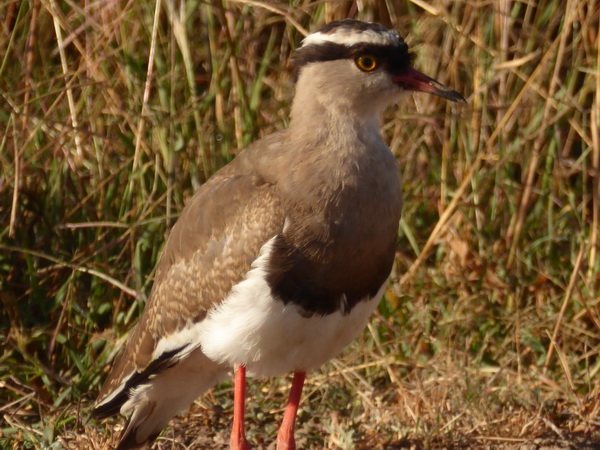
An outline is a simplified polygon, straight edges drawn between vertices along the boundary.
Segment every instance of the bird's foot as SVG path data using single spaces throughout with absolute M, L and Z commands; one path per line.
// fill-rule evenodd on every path
M 281 433 L 282 432 L 278 433 L 276 450 L 294 450 L 296 449 L 295 442 L 293 434 Z
M 230 440 L 230 450 L 250 450 L 251 448 L 244 436 L 240 436 L 236 438 L 235 439 L 233 435 Z

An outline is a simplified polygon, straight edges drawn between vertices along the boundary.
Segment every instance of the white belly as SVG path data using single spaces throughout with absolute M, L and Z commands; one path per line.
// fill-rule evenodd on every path
M 209 313 L 199 326 L 199 338 L 203 353 L 214 361 L 245 365 L 250 372 L 260 376 L 275 376 L 294 371 L 306 371 L 317 368 L 329 359 L 335 356 L 353 339 L 361 332 L 384 292 L 385 282 L 375 297 L 359 302 L 347 315 L 340 312 L 322 316 L 303 317 L 295 304 L 284 305 L 281 301 L 273 298 L 265 277 L 265 269 L 271 250 L 271 240 L 262 248 L 260 257 L 256 260 L 246 279 L 233 288 L 231 294 Z

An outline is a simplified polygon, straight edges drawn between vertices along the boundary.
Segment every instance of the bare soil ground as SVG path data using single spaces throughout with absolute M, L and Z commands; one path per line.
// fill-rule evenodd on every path
M 509 437 L 489 435 L 449 439 L 437 438 L 430 440 L 422 438 L 388 439 L 384 436 L 361 434 L 361 425 L 356 431 L 358 438 L 349 445 L 337 446 L 333 436 L 327 436 L 327 429 L 317 419 L 301 422 L 297 435 L 297 444 L 299 449 L 318 449 L 322 448 L 335 449 L 345 448 L 362 449 L 408 450 L 429 449 L 536 450 L 600 450 L 600 435 L 598 431 L 592 433 L 572 432 L 561 430 L 550 431 L 536 435 L 517 437 Z M 176 419 L 169 428 L 152 448 L 156 450 L 178 449 L 201 450 L 205 449 L 228 450 L 230 416 L 214 411 L 207 414 L 196 405 L 189 413 Z M 113 442 L 105 436 L 99 434 L 96 429 L 86 427 L 86 432 L 81 434 L 75 433 L 66 435 L 60 438 L 60 442 L 68 449 L 97 449 L 108 448 Z M 262 450 L 275 450 L 274 440 L 275 434 L 271 435 L 269 439 L 258 439 L 257 434 L 261 429 L 254 424 L 248 435 L 254 435 L 253 449 Z M 319 437 L 314 435 L 318 433 L 324 433 Z
M 521 384 L 503 382 L 499 376 L 490 379 L 488 372 L 466 367 L 462 369 L 427 366 L 406 375 L 402 382 L 394 383 L 384 376 L 376 377 L 372 388 L 360 383 L 361 370 L 348 365 L 361 350 L 359 341 L 338 360 L 334 360 L 320 373 L 315 373 L 308 379 L 299 413 L 296 434 L 298 449 L 492 449 L 523 450 L 600 449 L 599 403 L 596 395 L 568 398 L 555 391 L 531 384 L 534 378 L 524 379 Z M 174 419 L 154 445 L 153 450 L 180 449 L 227 449 L 232 415 L 232 388 L 230 383 L 223 383 L 193 404 L 190 409 Z M 249 379 L 246 409 L 247 436 L 254 449 L 275 450 L 274 442 L 282 414 L 290 379 L 278 378 L 267 380 Z M 81 424 L 59 437 L 59 442 L 68 449 L 105 449 L 115 444 L 123 422 L 122 418 L 109 421 L 105 430 L 101 424 Z M 487 385 L 488 394 L 483 395 L 475 389 L 475 385 Z M 397 366 L 390 366 L 390 374 L 399 374 Z

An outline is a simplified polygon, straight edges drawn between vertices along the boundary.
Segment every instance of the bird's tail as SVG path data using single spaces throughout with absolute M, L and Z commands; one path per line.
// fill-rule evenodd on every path
M 188 406 L 213 385 L 226 378 L 229 368 L 225 365 L 216 363 L 205 356 L 200 348 L 196 348 L 172 366 L 155 375 L 151 375 L 142 383 L 129 387 L 127 400 L 120 406 L 120 413 L 125 414 L 131 413 L 119 441 L 117 450 L 143 449 L 157 437 L 173 416 Z

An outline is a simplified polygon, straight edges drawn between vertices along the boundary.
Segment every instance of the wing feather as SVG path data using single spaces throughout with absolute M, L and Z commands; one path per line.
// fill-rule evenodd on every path
M 170 234 L 159 262 L 151 295 L 142 316 L 107 379 L 99 395 L 93 416 L 102 417 L 116 413 L 129 396 L 131 389 L 175 363 L 181 352 L 190 352 L 183 342 L 158 346 L 160 342 L 203 320 L 209 310 L 227 295 L 233 286 L 244 279 L 263 244 L 282 230 L 284 219 L 277 188 L 256 174 L 231 175 L 235 166 L 231 164 L 204 184 L 188 204 Z

